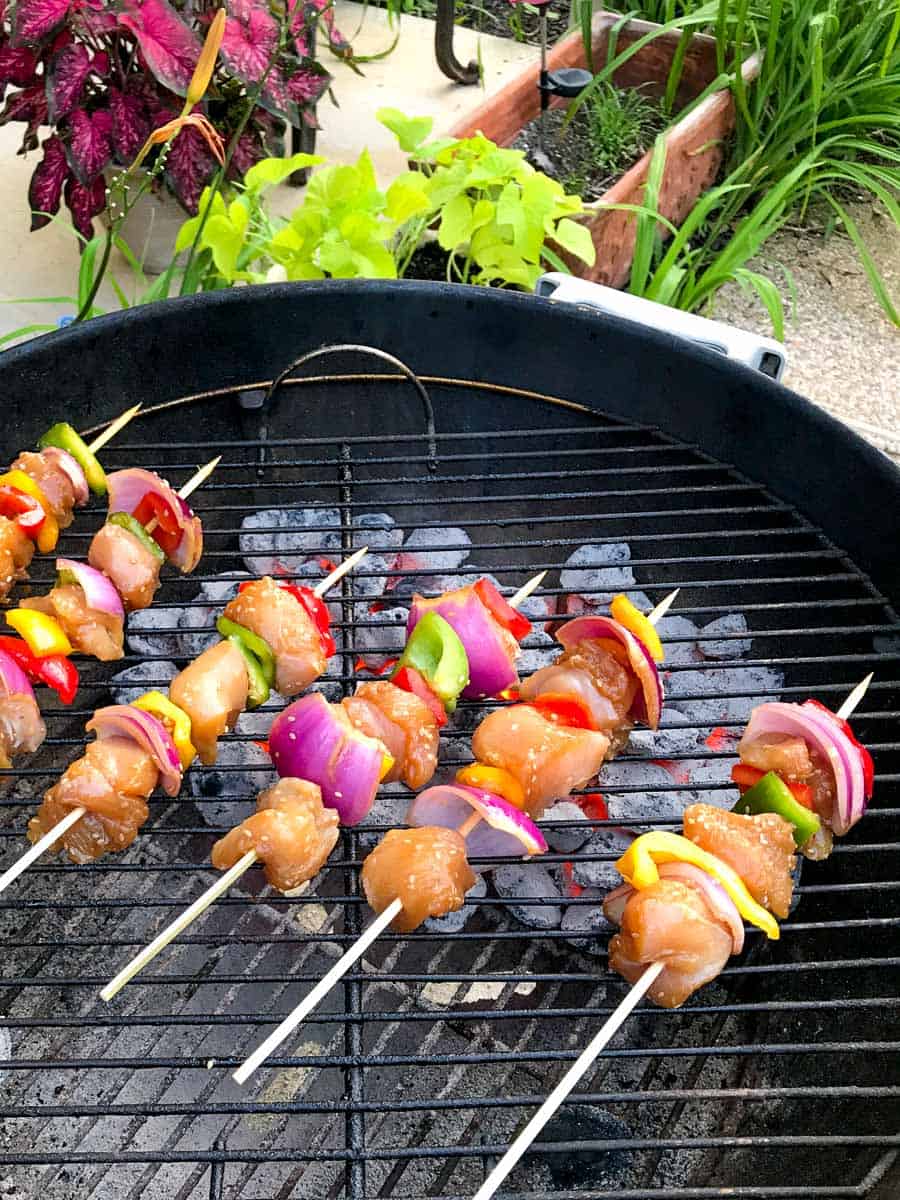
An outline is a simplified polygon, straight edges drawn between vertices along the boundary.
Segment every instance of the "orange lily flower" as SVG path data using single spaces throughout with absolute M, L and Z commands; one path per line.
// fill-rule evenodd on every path
M 207 32 L 204 44 L 187 91 L 185 104 L 182 115 L 188 114 L 203 98 L 209 86 L 225 31 L 226 13 L 225 8 L 219 8 Z

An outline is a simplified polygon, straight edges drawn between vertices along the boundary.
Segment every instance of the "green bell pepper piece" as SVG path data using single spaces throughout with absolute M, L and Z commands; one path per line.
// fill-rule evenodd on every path
M 122 512 L 109 514 L 108 522 L 126 529 L 141 542 L 142 546 L 150 552 L 161 563 L 165 561 L 165 554 L 157 543 L 147 532 L 143 525 L 130 514 Z
M 819 817 L 796 800 L 787 786 L 774 771 L 770 771 L 743 794 L 732 811 L 753 815 L 772 812 L 784 818 L 793 826 L 794 839 L 798 847 L 803 845 L 820 830 L 821 824 Z
M 460 694 L 469 683 L 469 665 L 464 645 L 457 634 L 447 621 L 436 612 L 430 611 L 425 614 L 416 625 L 397 664 L 394 674 L 404 667 L 414 668 L 423 676 L 431 689 L 439 698 L 448 712 L 454 712 Z
M 74 428 L 66 422 L 61 422 L 52 426 L 38 441 L 38 448 L 56 447 L 67 452 L 79 463 L 85 475 L 90 490 L 97 495 L 103 495 L 107 493 L 106 475 L 97 458 Z
M 243 646 L 255 656 L 259 663 L 265 682 L 270 689 L 274 684 L 276 669 L 275 657 L 269 644 L 260 636 L 243 626 L 220 615 L 216 623 L 217 630 L 223 637 L 233 639 L 237 638 L 243 642 Z

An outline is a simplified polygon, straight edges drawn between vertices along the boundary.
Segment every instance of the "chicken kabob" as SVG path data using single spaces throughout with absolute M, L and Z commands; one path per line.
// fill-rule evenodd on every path
M 67 422 L 56 423 L 39 439 L 37 452 L 22 451 L 0 478 L 0 600 L 4 600 L 17 580 L 25 577 L 36 548 L 42 553 L 50 553 L 55 548 L 60 530 L 67 528 L 74 520 L 74 509 L 87 503 L 90 490 L 99 495 L 106 495 L 106 476 L 96 454 L 129 423 L 142 407 L 137 404 L 122 414 L 88 445 Z
M 319 693 L 296 702 L 272 724 L 275 763 L 281 758 L 280 740 L 289 746 L 296 766 L 290 773 L 279 771 L 292 793 L 300 789 L 335 814 L 333 822 L 312 823 L 284 811 L 284 790 L 277 784 L 258 795 L 257 811 L 212 846 L 212 864 L 226 872 L 117 973 L 99 994 L 107 1002 L 257 862 L 263 862 L 268 883 L 283 894 L 293 893 L 319 872 L 336 840 L 338 823 L 357 824 L 369 810 L 380 783 L 401 779 L 414 790 L 429 782 L 437 766 L 440 730 L 462 694 L 484 695 L 487 687 L 506 688 L 519 679 L 514 665 L 521 639 L 532 627 L 515 609 L 539 587 L 547 571 L 532 577 L 508 602 L 486 579 L 428 601 L 416 595 L 408 626 L 409 640 L 391 680 L 365 682 L 339 705 L 331 705 Z M 534 824 L 504 800 L 494 796 L 483 801 L 486 824 L 498 830 L 510 854 L 509 837 L 528 854 L 546 851 L 546 843 Z
M 620 619 L 595 616 L 577 618 L 564 624 L 555 635 L 565 649 L 558 662 L 538 672 L 520 685 L 519 693 L 526 701 L 493 711 L 481 722 L 472 739 L 472 750 L 482 761 L 458 771 L 455 785 L 430 788 L 415 799 L 406 817 L 412 828 L 390 830 L 365 860 L 361 877 L 366 898 L 378 917 L 319 983 L 242 1064 L 233 1077 L 241 1085 L 291 1033 L 389 925 L 399 932 L 412 932 L 426 919 L 458 910 L 475 881 L 468 856 L 508 854 L 512 837 L 529 855 L 546 851 L 547 845 L 534 821 L 551 801 L 581 787 L 597 774 L 604 760 L 624 745 L 636 718 L 657 728 L 664 696 L 656 664 L 664 655 L 655 626 L 678 595 L 674 591 L 645 617 L 623 596 L 614 597 L 612 607 Z M 277 771 L 318 781 L 327 804 L 329 761 L 316 746 L 313 729 L 297 733 L 296 711 L 315 698 L 306 697 L 287 708 L 274 722 L 269 742 Z
M 73 703 L 79 684 L 78 669 L 69 657 L 75 651 L 107 662 L 123 657 L 125 613 L 149 607 L 158 588 L 161 567 L 167 559 L 185 575 L 194 570 L 203 553 L 202 525 L 185 500 L 206 481 L 220 461 L 218 457 L 196 472 L 178 494 L 154 472 L 125 470 L 107 476 L 110 503 L 108 519 L 91 541 L 87 563 L 64 558 L 56 559 L 57 583 L 46 596 L 29 598 L 5 614 L 6 621 L 21 637 L 0 636 L 0 768 L 9 768 L 15 756 L 36 751 L 47 734 L 31 684 L 39 682 L 53 688 L 65 704 Z
M 85 728 L 98 736 L 46 794 L 27 830 L 32 846 L 0 879 L 0 891 L 49 849 L 64 849 L 72 862 L 83 863 L 130 846 L 149 814 L 147 800 L 159 784 L 170 797 L 178 796 L 184 772 L 198 755 L 205 766 L 216 763 L 218 737 L 233 728 L 241 712 L 265 703 L 273 685 L 285 696 L 295 695 L 321 675 L 335 646 L 328 630 L 328 611 L 321 597 L 368 552 L 365 547 L 349 557 L 313 590 L 263 578 L 249 583 L 230 601 L 216 625 L 223 639 L 200 654 L 171 683 L 168 696 L 154 690 L 127 704 L 98 708 Z
M 863 816 L 872 793 L 872 760 L 847 723 L 872 680 L 871 674 L 856 687 L 836 714 L 817 702 L 763 704 L 753 711 L 739 749 L 742 758 L 773 765 L 730 811 L 704 804 L 690 805 L 683 814 L 683 835 L 657 830 L 638 836 L 616 865 L 626 882 L 605 897 L 603 914 L 621 930 L 609 942 L 609 966 L 634 985 L 494 1167 L 473 1200 L 489 1200 L 645 994 L 660 1007 L 675 1008 L 721 972 L 731 955 L 743 949 L 745 919 L 775 941 L 781 936 L 775 917 L 788 917 L 794 884 L 795 850 L 818 859 L 833 835 L 842 836 Z M 809 795 L 798 793 L 790 776 L 808 765 Z M 824 842 L 819 829 L 829 831 Z

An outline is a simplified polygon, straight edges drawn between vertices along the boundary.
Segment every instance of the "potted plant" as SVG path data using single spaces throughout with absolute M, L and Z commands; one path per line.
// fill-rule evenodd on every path
M 32 231 L 46 225 L 64 202 L 79 233 L 87 240 L 92 236 L 92 219 L 106 208 L 107 171 L 130 164 L 150 133 L 171 121 L 182 109 L 204 36 L 219 5 L 203 0 L 193 3 L 163 0 L 0 0 L 0 97 L 6 93 L 0 124 L 16 121 L 26 125 L 20 153 L 43 149 L 29 186 Z M 238 133 L 230 162 L 230 175 L 239 179 L 254 162 L 281 150 L 285 125 L 315 124 L 315 104 L 329 85 L 330 76 L 312 55 L 315 27 L 321 25 L 334 51 L 346 55 L 348 47 L 334 28 L 330 0 L 228 0 L 221 52 L 207 97 L 198 106 L 227 143 Z M 188 126 L 168 145 L 162 181 L 184 210 L 193 214 L 218 164 L 197 126 Z M 258 105 L 247 115 L 246 94 L 263 81 Z
M 656 210 L 676 227 L 684 221 L 702 194 L 715 182 L 723 159 L 725 142 L 735 126 L 735 107 L 732 92 L 720 76 L 715 38 L 674 29 L 604 11 L 595 14 L 590 26 L 590 58 L 586 50 L 586 38 L 580 29 L 560 41 L 549 54 L 547 67 L 551 75 L 565 68 L 602 68 L 609 62 L 619 63 L 610 74 L 610 82 L 619 89 L 639 89 L 643 96 L 666 98 L 675 117 L 660 135 L 665 140 L 664 173 L 659 185 Z M 642 204 L 653 155 L 649 147 L 634 164 L 586 205 L 586 212 L 576 219 L 589 227 L 597 254 L 593 265 L 566 258 L 572 272 L 582 277 L 619 288 L 628 281 L 638 224 L 630 210 L 610 207 Z M 502 146 L 510 146 L 540 114 L 540 65 L 536 62 L 454 127 L 450 136 L 464 139 L 479 131 Z M 759 58 L 752 54 L 742 65 L 741 77 L 746 85 L 758 74 Z M 550 102 L 556 109 L 572 102 L 559 95 Z

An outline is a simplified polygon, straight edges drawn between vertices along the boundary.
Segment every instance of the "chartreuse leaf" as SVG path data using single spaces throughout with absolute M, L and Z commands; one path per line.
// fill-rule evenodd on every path
M 425 175 L 411 171 L 397 177 L 387 189 L 385 214 L 392 220 L 402 223 L 419 214 L 428 211 L 430 205 L 427 187 L 428 181 Z
M 439 244 L 444 249 L 450 251 L 469 242 L 473 231 L 473 205 L 466 194 L 455 195 L 443 208 L 438 233 Z
M 556 223 L 553 235 L 553 240 L 570 253 L 588 265 L 594 265 L 596 258 L 596 251 L 590 231 L 587 227 L 567 218 L 563 218 Z
M 244 185 L 247 191 L 253 193 L 260 193 L 269 188 L 281 183 L 296 171 L 305 169 L 326 162 L 323 157 L 306 153 L 298 153 L 286 158 L 265 158 L 251 166 L 244 176 Z
M 395 135 L 402 150 L 410 154 L 417 154 L 425 140 L 429 135 L 433 126 L 433 119 L 429 117 L 408 117 L 396 108 L 384 107 L 376 111 L 376 119 Z

